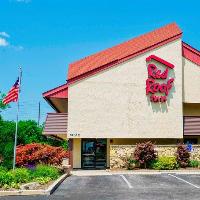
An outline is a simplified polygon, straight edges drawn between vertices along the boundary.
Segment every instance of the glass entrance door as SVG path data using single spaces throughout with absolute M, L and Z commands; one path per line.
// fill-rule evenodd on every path
M 106 139 L 82 139 L 82 168 L 87 169 L 105 169 L 106 167 Z

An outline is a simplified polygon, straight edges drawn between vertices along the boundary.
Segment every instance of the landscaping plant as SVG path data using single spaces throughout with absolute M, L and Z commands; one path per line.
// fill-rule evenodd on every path
M 178 164 L 181 165 L 179 166 L 184 168 L 188 166 L 189 164 L 190 153 L 189 152 L 186 145 L 182 144 L 179 144 L 177 148 L 176 156 Z
M 68 152 L 61 147 L 55 147 L 48 145 L 44 144 L 32 143 L 34 144 L 30 144 L 17 146 L 16 157 L 16 162 L 17 166 L 24 166 L 28 167 L 30 165 L 43 164 L 60 165 L 62 162 L 63 158 L 68 158 L 69 156 Z
M 32 174 L 33 178 L 41 178 L 41 177 L 43 178 L 48 177 L 52 180 L 56 179 L 58 178 L 60 174 L 59 170 L 55 167 L 46 165 L 38 165 L 35 170 L 34 169 Z
M 0 187 L 4 189 L 14 188 L 18 189 L 20 186 L 22 184 L 30 182 L 37 182 L 43 185 L 49 182 L 49 181 L 57 179 L 60 175 L 61 174 L 59 170 L 53 166 L 39 165 L 33 170 L 32 170 L 24 168 L 16 168 L 15 170 L 5 171 L 4 169 L 0 169 Z
M 162 156 L 160 157 L 151 164 L 151 168 L 158 170 L 171 170 L 176 169 L 178 168 L 178 164 L 176 158 L 177 157 L 171 156 Z
M 131 170 L 137 167 L 138 161 L 134 160 L 130 158 L 126 159 L 125 163 L 126 161 L 126 165 L 127 169 Z
M 189 163 L 189 167 L 198 168 L 200 166 L 200 162 L 197 160 L 190 160 Z
M 10 171 L 6 172 L 4 171 L 0 171 L 0 187 L 4 187 L 4 185 L 8 185 L 12 184 L 15 180 L 14 181 L 14 176 L 12 172 Z
M 18 137 L 17 139 L 18 145 L 24 145 L 32 143 L 38 143 L 52 145 L 50 146 L 63 147 L 66 151 L 68 147 L 68 142 L 63 140 L 59 140 L 50 138 L 42 134 L 42 132 L 43 126 L 38 126 L 36 121 L 32 120 L 20 120 L 18 124 Z M 1 94 L 0 97 L 0 164 L 5 167 L 9 169 L 11 169 L 12 168 L 14 140 L 14 135 L 16 123 L 13 121 L 4 120 L 1 116 L 1 110 L 4 110 L 4 107 L 1 107 Z
M 10 171 L 13 175 L 15 184 L 16 183 L 25 183 L 31 180 L 31 171 L 25 168 L 16 168 L 13 172 L 12 170 Z
M 154 144 L 150 141 L 146 141 L 148 142 L 138 143 L 136 146 L 134 153 L 134 158 L 140 165 L 140 167 L 145 168 L 149 167 L 150 163 L 157 158 L 157 153 L 154 148 Z

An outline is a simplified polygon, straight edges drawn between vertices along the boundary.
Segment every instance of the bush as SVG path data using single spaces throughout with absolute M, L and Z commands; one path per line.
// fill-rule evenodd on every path
M 47 183 L 52 180 L 50 177 L 38 177 L 33 180 L 37 182 L 42 185 L 43 185 Z
M 33 172 L 32 176 L 35 178 L 39 178 L 44 177 L 42 178 L 48 177 L 52 180 L 54 180 L 58 178 L 60 173 L 58 169 L 52 166 L 40 165 L 39 164 Z
M 198 168 L 200 166 L 200 162 L 196 160 L 190 160 L 189 163 L 189 167 Z
M 181 167 L 185 168 L 186 167 L 189 165 L 189 161 L 190 155 L 186 145 L 180 144 L 179 144 L 177 148 L 176 156 L 177 160 L 177 161 L 180 166 Z
M 8 171 L 6 167 L 0 166 L 0 172 L 3 172 L 1 171 L 6 172 Z
M 140 166 L 140 167 L 144 167 L 145 168 L 149 167 L 150 163 L 157 158 L 157 154 L 154 148 L 154 144 L 150 141 L 142 143 L 137 144 L 137 145 L 134 152 L 134 156 L 135 160 L 139 162 Z
M 67 151 L 66 151 L 61 147 L 55 147 L 48 145 L 44 144 L 32 143 L 34 144 L 30 144 L 17 146 L 16 157 L 16 162 L 17 166 L 26 166 L 30 165 L 43 164 L 60 165 L 62 162 L 63 158 L 69 157 L 69 155 Z
M 31 174 L 29 170 L 25 168 L 18 168 L 13 171 L 10 172 L 13 174 L 14 178 L 14 182 L 17 183 L 25 183 L 29 181 L 30 179 L 31 181 Z
M 58 178 L 60 174 L 59 170 L 56 168 L 52 166 L 39 165 L 34 169 L 36 170 L 29 170 L 25 168 L 18 168 L 13 171 L 13 170 L 8 171 L 2 170 L 0 172 L 0 187 L 3 187 L 4 189 L 15 188 L 19 188 L 20 184 L 22 183 L 26 183 L 30 181 L 36 181 L 40 183 L 41 184 L 45 184 L 49 182 L 50 180 L 54 180 Z
M 41 126 L 38 127 L 37 122 L 33 120 L 22 120 L 24 121 L 19 121 L 18 126 L 18 144 L 25 145 L 31 143 L 43 143 L 48 144 L 52 146 L 63 146 L 64 148 L 68 148 L 68 142 L 66 141 L 50 138 L 42 134 L 42 131 L 43 127 Z M 10 121 L 4 120 L 0 115 L 0 161 L 1 165 L 6 167 L 6 168 L 10 169 L 12 168 L 13 160 L 13 155 L 14 139 L 15 125 L 16 125 L 14 121 Z M 0 110 L 1 112 L 1 107 Z
M 129 157 L 126 161 L 126 165 L 127 169 L 131 170 L 135 168 L 136 168 L 136 167 L 138 163 L 139 162 L 130 158 Z
M 12 185 L 10 184 L 14 182 L 14 177 L 12 172 L 6 172 L 6 173 L 2 171 L 0 173 L 0 186 L 3 187 L 5 185 Z
M 162 170 L 169 170 L 176 169 L 178 168 L 178 164 L 176 158 L 177 157 L 173 157 L 163 156 L 161 157 L 159 157 L 158 160 L 157 160 L 151 164 L 151 166 L 153 169 Z

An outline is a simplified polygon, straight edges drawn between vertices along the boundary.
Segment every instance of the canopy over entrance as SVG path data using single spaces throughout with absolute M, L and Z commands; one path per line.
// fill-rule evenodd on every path
M 44 93 L 43 94 L 44 99 L 50 104 L 53 109 L 60 113 L 67 113 L 68 111 L 68 83 L 64 84 L 55 88 Z

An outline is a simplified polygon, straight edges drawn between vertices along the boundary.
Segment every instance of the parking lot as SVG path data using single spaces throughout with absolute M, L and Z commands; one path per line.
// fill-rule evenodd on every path
M 105 175 L 79 176 L 74 175 L 67 178 L 51 196 L 35 196 L 1 197 L 1 199 L 24 200 L 22 199 L 35 200 L 47 200 L 45 199 L 66 200 L 70 199 L 73 200 L 115 200 L 120 200 L 124 199 L 129 200 L 135 199 L 140 200 L 169 200 L 167 199 L 183 200 L 187 199 L 194 200 L 200 200 L 200 174 L 181 174 L 163 173 L 161 174 L 109 174 Z

